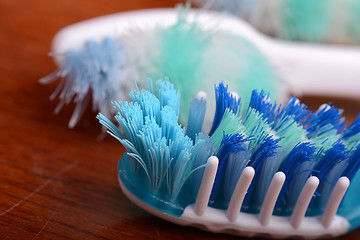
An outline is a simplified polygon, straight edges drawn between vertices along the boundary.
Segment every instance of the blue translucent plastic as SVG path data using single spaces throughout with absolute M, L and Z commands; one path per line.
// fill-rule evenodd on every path
M 148 181 L 145 176 L 142 172 L 135 172 L 132 166 L 131 161 L 126 153 L 125 153 L 120 160 L 117 168 L 119 177 L 121 181 L 127 189 L 129 191 L 139 199 L 143 202 L 160 211 L 175 217 L 180 217 L 182 214 L 186 206 L 195 202 L 195 197 L 191 195 L 186 187 L 183 188 L 181 193 L 178 198 L 174 201 L 171 200 L 166 192 L 166 188 L 162 188 L 156 193 L 152 191 L 149 185 Z M 137 171 L 143 171 L 141 169 Z
M 352 180 L 349 188 L 338 211 L 338 215 L 342 216 L 348 220 L 351 226 L 349 230 L 350 231 L 360 226 L 360 172 L 358 172 Z

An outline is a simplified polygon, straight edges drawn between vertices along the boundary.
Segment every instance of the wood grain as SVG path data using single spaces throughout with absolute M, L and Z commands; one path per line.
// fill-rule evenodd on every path
M 126 199 L 120 190 L 117 181 L 116 164 L 124 150 L 116 141 L 108 137 L 101 141 L 97 140 L 101 129 L 95 118 L 95 113 L 88 111 L 74 130 L 67 129 L 67 123 L 74 106 L 66 106 L 60 114 L 56 115 L 51 114 L 57 102 L 49 102 L 48 98 L 56 85 L 45 86 L 38 84 L 38 79 L 55 70 L 52 59 L 47 56 L 53 35 L 61 28 L 75 22 L 106 14 L 135 9 L 157 7 L 172 7 L 176 1 L 166 0 L 151 1 L 147 0 L 104 0 L 100 1 L 70 0 L 55 1 L 39 0 L 0 0 L 0 7 L 0 186 L 0 239 L 242 239 L 237 237 L 208 233 L 192 228 L 182 227 L 160 220 L 139 209 Z M 352 119 L 360 106 L 353 102 L 343 101 L 346 114 Z M 342 239 L 359 239 L 360 231 L 355 231 Z M 306 102 L 311 104 L 315 100 L 307 97 Z

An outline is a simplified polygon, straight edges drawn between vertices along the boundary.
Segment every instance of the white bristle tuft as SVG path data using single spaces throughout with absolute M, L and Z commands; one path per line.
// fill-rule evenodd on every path
M 301 223 L 304 218 L 306 211 L 315 192 L 319 184 L 319 180 L 316 176 L 311 176 L 306 182 L 300 194 L 293 211 L 291 218 L 291 224 L 293 228 L 299 228 L 299 227 Z
M 286 177 L 286 175 L 282 172 L 277 172 L 273 177 L 273 178 L 268 189 L 262 205 L 261 210 L 259 216 L 259 220 L 262 226 L 267 226 L 269 222 L 273 212 L 278 196 L 285 181 Z
M 212 165 L 207 166 L 205 170 L 199 190 L 196 200 L 194 210 L 197 216 L 201 216 L 204 214 L 207 207 L 212 189 L 214 183 L 217 170 L 219 161 L 217 157 L 215 156 L 210 156 L 207 162 L 208 163 Z
M 203 91 L 199 91 L 198 93 L 197 91 L 196 97 L 197 99 L 201 99 L 206 100 L 207 98 L 207 94 Z
M 231 198 L 228 209 L 227 210 L 227 218 L 232 222 L 236 221 L 236 220 L 238 216 L 244 199 L 248 189 L 250 185 L 255 174 L 255 172 L 254 168 L 250 167 L 246 167 L 243 171 L 239 179 Z
M 325 208 L 324 212 L 321 219 L 322 224 L 325 228 L 329 228 L 332 222 L 340 204 L 350 184 L 350 180 L 346 177 L 341 177 L 337 182 Z

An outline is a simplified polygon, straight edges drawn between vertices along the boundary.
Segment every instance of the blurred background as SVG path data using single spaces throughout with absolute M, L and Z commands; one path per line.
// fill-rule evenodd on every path
M 146 8 L 172 7 L 182 1 L 164 0 L 125 0 L 121 1 L 109 0 L 98 1 L 70 0 L 55 1 L 39 0 L 0 0 L 0 161 L 0 239 L 240 239 L 242 238 L 219 234 L 214 234 L 187 227 L 181 227 L 164 221 L 152 216 L 132 204 L 122 193 L 118 185 L 116 169 L 117 162 L 124 150 L 114 139 L 107 137 L 99 142 L 100 127 L 91 109 L 87 109 L 80 121 L 72 131 L 66 126 L 74 108 L 73 104 L 64 107 L 58 115 L 52 114 L 58 100 L 48 101 L 50 95 L 56 87 L 56 82 L 49 85 L 39 85 L 38 80 L 57 69 L 53 59 L 47 55 L 50 51 L 51 41 L 56 32 L 66 26 L 87 19 L 108 14 Z M 348 121 L 354 120 L 360 110 L 360 103 L 358 99 L 308 95 L 301 98 L 313 111 L 322 103 L 330 101 L 343 110 Z M 360 231 L 356 230 L 340 239 L 360 239 Z M 271 32 L 264 31 L 276 37 L 275 30 Z M 255 25 L 255 20 L 248 20 Z M 297 41 L 302 40 L 295 36 Z

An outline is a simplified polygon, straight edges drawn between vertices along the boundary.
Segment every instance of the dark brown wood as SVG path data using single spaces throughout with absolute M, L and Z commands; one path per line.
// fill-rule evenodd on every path
M 118 186 L 116 168 L 117 162 L 123 152 L 123 148 L 113 139 L 108 137 L 101 141 L 97 141 L 100 131 L 99 123 L 95 120 L 95 113 L 88 111 L 74 130 L 69 130 L 66 125 L 74 106 L 66 106 L 60 114 L 52 115 L 56 102 L 49 102 L 48 98 L 56 85 L 45 86 L 38 84 L 38 79 L 55 70 L 54 62 L 47 55 L 53 35 L 61 28 L 75 22 L 106 14 L 135 9 L 155 7 L 172 7 L 176 1 L 166 0 L 151 1 L 147 0 L 104 0 L 100 1 L 72 0 L 51 1 L 45 0 L 0 0 L 0 164 L 0 239 L 240 239 L 233 236 L 214 234 L 191 228 L 178 226 L 161 220 L 152 216 L 138 208 L 125 198 Z M 359 112 L 359 103 L 345 106 L 345 115 L 353 118 L 355 112 Z M 342 239 L 359 239 L 360 231 L 355 231 Z M 314 105 L 311 99 L 306 99 L 307 103 Z

